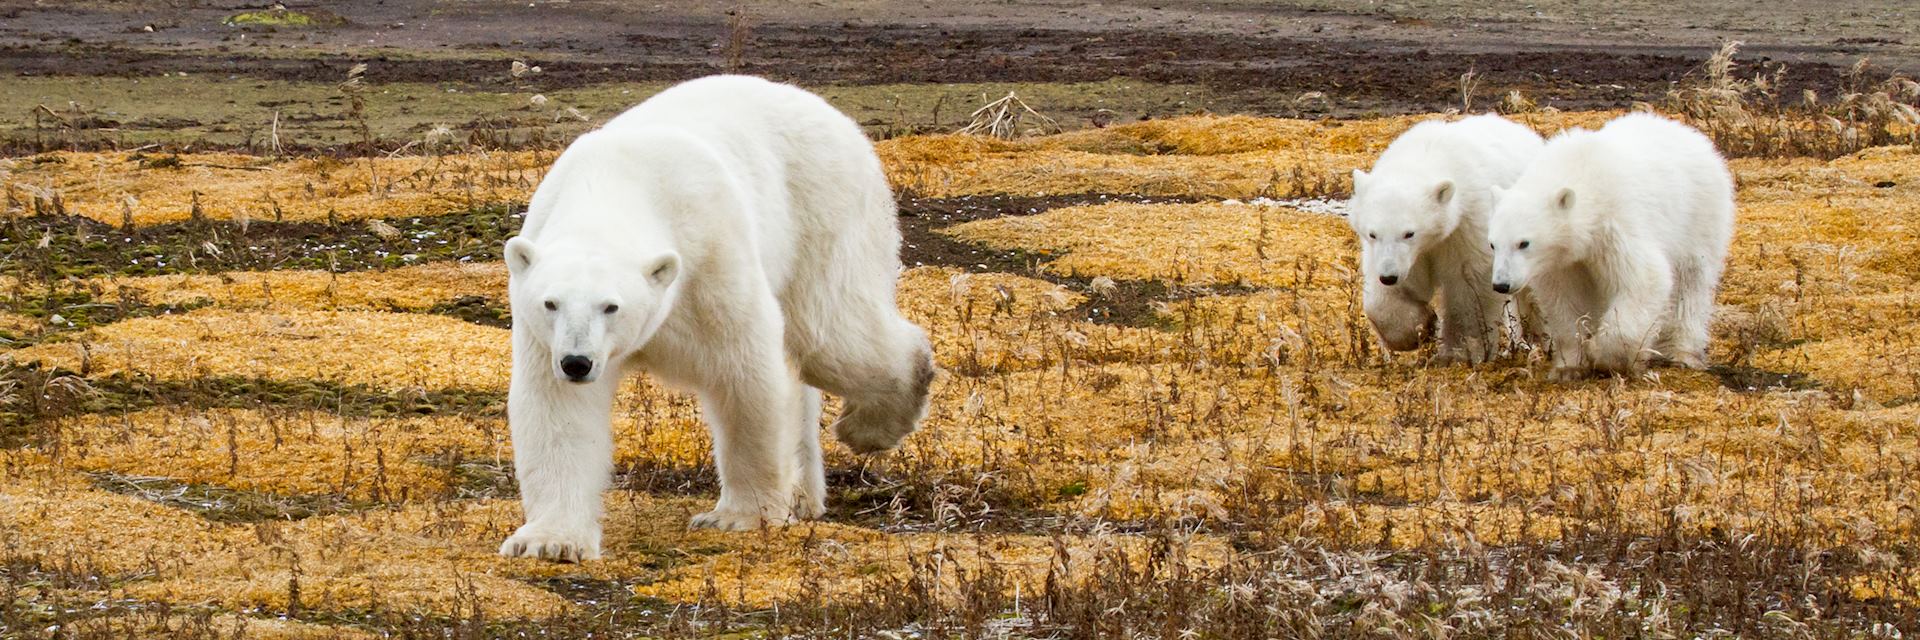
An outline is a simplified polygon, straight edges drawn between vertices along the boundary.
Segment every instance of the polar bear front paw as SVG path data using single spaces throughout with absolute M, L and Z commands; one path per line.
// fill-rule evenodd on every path
M 809 491 L 802 491 L 797 494 L 795 506 L 793 510 L 793 519 L 798 520 L 816 520 L 826 515 L 826 509 L 824 497 L 813 494 Z
M 721 507 L 717 507 L 713 510 L 693 516 L 690 521 L 689 529 L 714 529 L 724 531 L 749 531 L 763 527 L 790 524 L 791 517 L 788 513 L 770 514 L 762 510 Z
M 535 558 L 563 562 L 580 562 L 600 559 L 600 531 L 585 528 L 571 530 L 549 527 L 537 527 L 531 523 L 521 527 L 501 545 L 499 552 L 502 556 Z

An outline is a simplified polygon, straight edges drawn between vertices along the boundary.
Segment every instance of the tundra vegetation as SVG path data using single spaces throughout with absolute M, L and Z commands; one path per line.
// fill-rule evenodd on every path
M 865 458 L 828 444 L 829 514 L 823 521 L 741 535 L 684 528 L 715 496 L 707 435 L 691 398 L 635 378 L 618 399 L 615 489 L 606 496 L 605 559 L 578 565 L 502 559 L 494 549 L 519 521 L 503 407 L 510 357 L 500 249 L 566 131 L 538 133 L 569 116 L 555 104 L 393 139 L 379 121 L 329 147 L 130 148 L 75 128 L 14 142 L 0 169 L 0 629 L 26 637 L 501 637 L 761 634 L 824 637 L 1321 637 L 1382 636 L 1657 637 L 1897 637 L 1920 630 L 1920 340 L 1920 165 L 1913 82 L 1858 73 L 1846 95 L 1775 96 L 1775 79 L 1738 75 L 1730 51 L 1653 109 L 1696 123 L 1732 158 L 1740 208 L 1707 370 L 1656 369 L 1646 378 L 1549 383 L 1543 354 L 1522 347 L 1483 367 L 1426 367 L 1430 352 L 1384 353 L 1361 314 L 1355 240 L 1336 212 L 1349 176 L 1412 124 L 1446 113 L 1327 121 L 1198 114 L 1053 133 L 1045 99 L 984 96 L 966 134 L 918 133 L 877 142 L 903 209 L 902 308 L 931 334 L 941 370 L 929 421 L 895 453 Z M 1618 112 L 1558 112 L 1511 93 L 1498 106 L 1544 134 L 1604 122 Z

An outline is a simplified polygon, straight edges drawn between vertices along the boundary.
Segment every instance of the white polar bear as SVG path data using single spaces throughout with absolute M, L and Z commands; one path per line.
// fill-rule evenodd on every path
M 1693 368 L 1705 367 L 1709 323 L 1734 224 L 1734 184 L 1725 162 L 1708 138 L 1686 125 L 1646 113 L 1617 117 L 1598 131 L 1576 129 L 1557 135 L 1511 189 L 1500 193 L 1488 234 L 1495 253 L 1492 281 L 1496 290 L 1530 290 L 1554 344 L 1554 379 L 1583 377 L 1590 370 L 1622 374 L 1637 373 L 1652 355 Z
M 1377 160 L 1371 173 L 1356 169 L 1350 223 L 1360 240 L 1364 311 L 1389 350 L 1415 350 L 1432 332 L 1436 317 L 1429 304 L 1437 292 L 1444 312 L 1438 316 L 1439 347 L 1435 363 L 1481 362 L 1497 355 L 1506 299 L 1490 289 L 1491 252 L 1485 245 L 1487 217 L 1493 203 L 1489 189 L 1511 185 L 1545 144 L 1539 135 L 1529 128 L 1489 113 L 1452 122 L 1434 121 L 1419 123 L 1394 140 Z
M 620 380 L 637 369 L 697 393 L 713 436 L 721 493 L 714 510 L 693 517 L 691 526 L 738 530 L 823 515 L 825 491 L 819 436 L 822 389 L 844 398 L 846 410 L 832 428 L 857 453 L 889 449 L 915 429 L 925 413 L 934 366 L 925 333 L 900 315 L 894 301 L 900 239 L 892 196 L 877 157 L 859 127 L 820 98 L 800 89 L 751 77 L 717 76 L 687 82 L 662 92 L 569 145 L 534 193 L 521 234 L 505 244 L 513 323 L 513 361 L 508 410 L 525 522 L 499 549 L 503 555 L 579 561 L 599 557 L 601 500 L 612 470 L 611 409 Z

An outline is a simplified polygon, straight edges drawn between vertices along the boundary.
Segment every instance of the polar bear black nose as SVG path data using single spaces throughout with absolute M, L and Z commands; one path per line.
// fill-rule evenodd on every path
M 560 364 L 563 373 L 571 379 L 577 381 L 583 380 L 591 371 L 593 367 L 592 361 L 585 356 L 571 355 L 562 358 Z
M 1380 275 L 1379 280 L 1382 284 L 1390 286 L 1395 285 L 1399 279 L 1397 275 Z
M 1506 294 L 1510 293 L 1511 288 L 1508 283 L 1494 283 L 1493 286 L 1494 291 L 1501 294 Z

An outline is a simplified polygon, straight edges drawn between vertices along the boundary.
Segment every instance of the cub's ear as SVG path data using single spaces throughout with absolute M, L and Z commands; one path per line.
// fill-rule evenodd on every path
M 516 236 L 507 241 L 504 250 L 505 260 L 509 269 L 510 273 L 520 273 L 532 265 L 535 255 L 535 250 L 532 242 L 521 236 Z
M 1571 188 L 1562 188 L 1555 197 L 1554 202 L 1556 207 L 1561 211 L 1569 211 L 1573 206 L 1575 202 L 1575 194 Z
M 648 280 L 657 288 L 664 289 L 673 283 L 677 278 L 680 265 L 680 258 L 677 253 L 669 252 L 655 258 L 647 263 L 646 272 Z
M 1490 198 L 1490 202 L 1495 203 L 1503 199 L 1506 193 L 1507 189 L 1497 185 L 1490 185 L 1488 188 L 1488 194 Z
M 1450 203 L 1455 191 L 1454 182 L 1450 180 L 1443 180 L 1434 188 L 1433 195 L 1436 203 L 1444 205 Z
M 1356 191 L 1360 190 L 1364 181 L 1370 177 L 1368 173 L 1361 169 L 1355 169 L 1352 174 L 1353 190 Z

